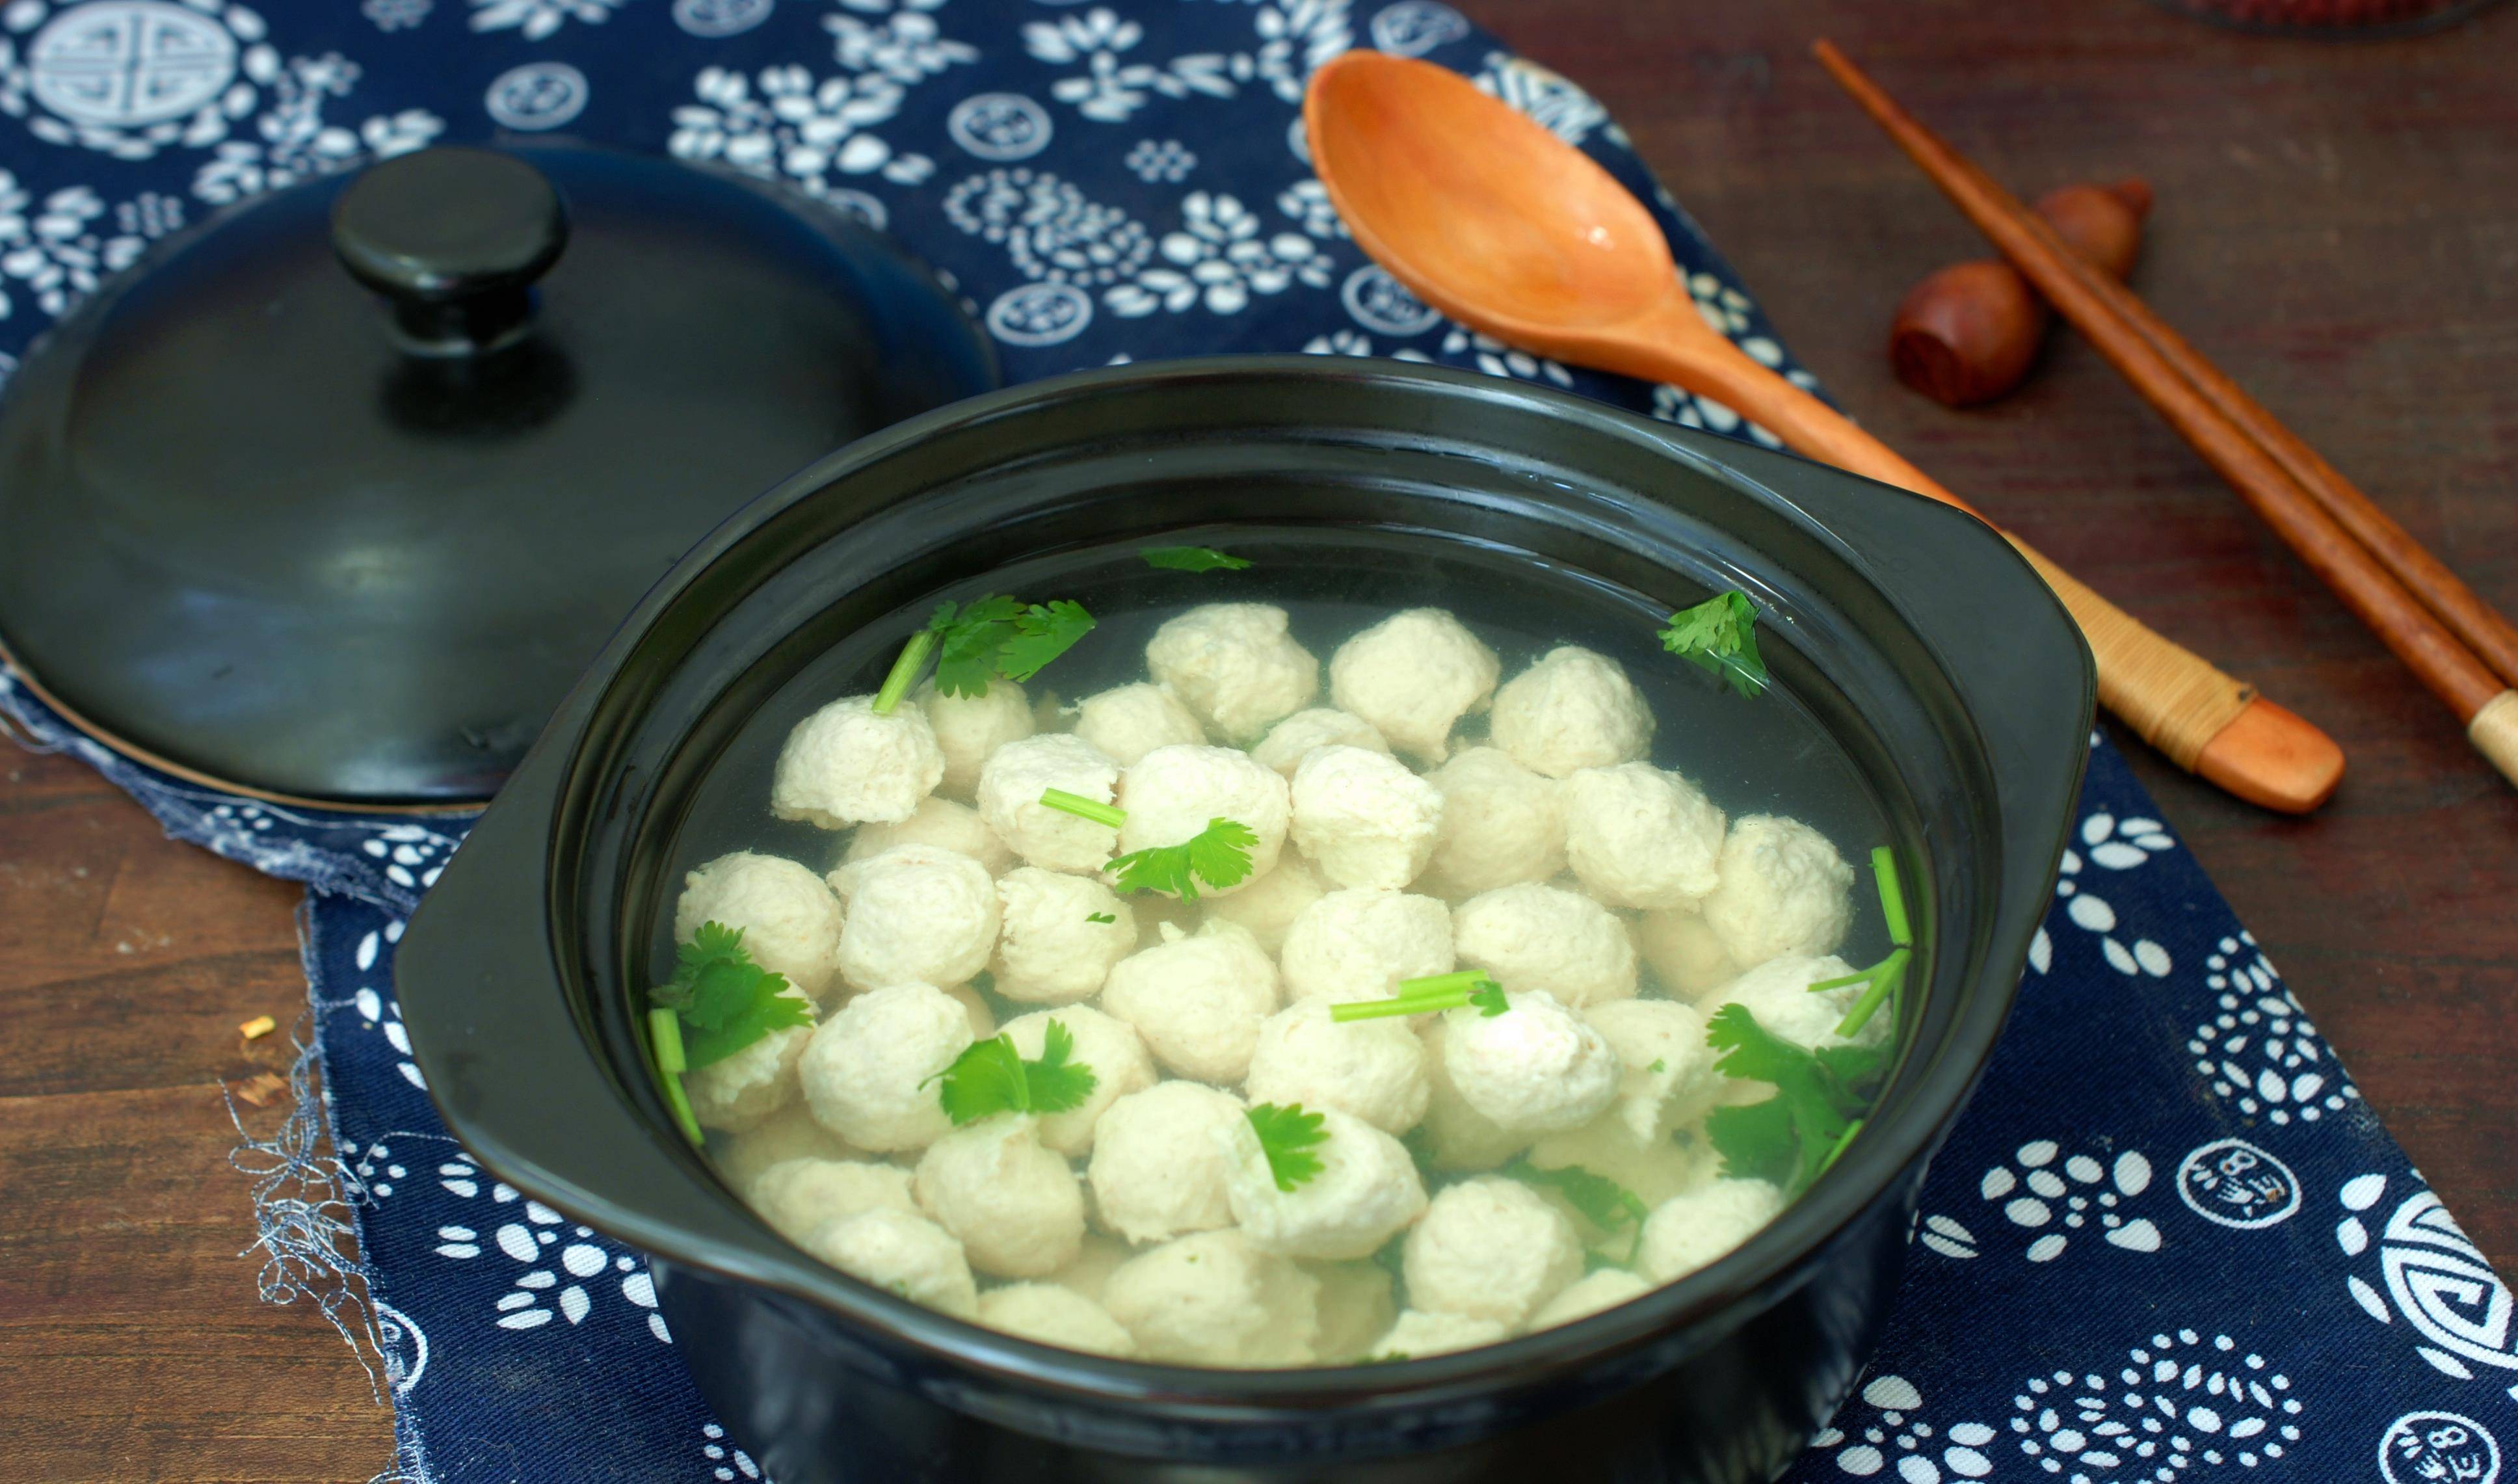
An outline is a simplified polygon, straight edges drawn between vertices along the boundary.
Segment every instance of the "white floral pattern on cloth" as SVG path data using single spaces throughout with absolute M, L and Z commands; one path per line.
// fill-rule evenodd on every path
M 473 10 L 468 21 L 472 30 L 481 32 L 513 29 L 525 40 L 540 40 L 550 36 L 571 20 L 586 24 L 601 24 L 627 0 L 470 0 Z
M 670 152 L 682 159 L 716 160 L 759 177 L 783 177 L 818 196 L 832 190 L 832 176 L 873 176 L 903 185 L 917 184 L 933 172 L 933 161 L 924 153 L 897 151 L 872 128 L 892 119 L 901 107 L 902 85 L 886 76 L 839 74 L 817 80 L 806 67 L 788 65 L 763 68 L 756 79 L 723 67 L 706 67 L 692 84 L 699 102 L 674 109 Z
M 1182 200 L 1180 229 L 1162 235 L 1156 246 L 1162 262 L 1139 271 L 1132 282 L 1113 285 L 1104 299 L 1116 315 L 1138 318 L 1161 310 L 1176 314 L 1198 306 L 1216 314 L 1236 314 L 1257 297 L 1278 294 L 1293 286 L 1325 287 L 1332 282 L 1333 266 L 1309 236 L 1296 232 L 1268 232 L 1258 216 L 1230 195 L 1194 192 Z
M 1527 115 L 1571 145 L 1580 146 L 1608 121 L 1605 109 L 1583 88 L 1557 73 L 1527 59 L 1500 52 L 1489 53 L 1484 66 L 1472 80 L 1481 89 Z
M 1084 118 L 1106 123 L 1123 122 L 1157 99 L 1234 99 L 1246 84 L 1258 83 L 1284 103 L 1298 103 L 1312 70 L 1352 45 L 1347 0 L 1278 0 L 1251 9 L 1255 47 L 1249 51 L 1189 53 L 1161 62 L 1127 57 L 1146 39 L 1146 26 L 1106 7 L 1026 23 L 1022 28 L 1026 51 L 1037 61 L 1060 66 L 1081 66 L 1085 70 L 1057 78 L 1051 96 L 1075 108 Z
M 58 318 L 109 275 L 135 262 L 151 241 L 183 226 L 184 201 L 148 192 L 109 210 L 90 187 L 76 186 L 51 192 L 38 206 L 11 173 L 0 168 L 0 319 L 15 312 L 11 284 L 30 295 L 43 313 Z
M 713 1422 L 703 1425 L 701 1454 L 708 1463 L 711 1477 L 725 1484 L 738 1480 L 757 1480 L 764 1478 L 759 1465 L 741 1449 L 732 1445 L 721 1426 Z
M 2098 939 L 2101 954 L 2106 965 L 2121 975 L 2164 978 L 2172 972 L 2175 962 L 2168 948 L 2150 938 L 2126 932 L 2120 937 L 2121 919 L 2109 901 L 2083 879 L 2085 864 L 2094 863 L 2108 872 L 2132 871 L 2173 845 L 2154 821 L 2139 818 L 2121 821 L 2103 811 L 2084 817 L 2078 835 L 2089 853 L 2086 861 L 2081 850 L 2066 850 L 2062 858 L 2056 893 L 2063 901 L 2065 920 Z
M 2372 1319 L 2392 1326 L 2400 1317 L 2414 1342 L 2415 1352 L 2434 1369 L 2459 1381 L 2476 1379 L 2475 1366 L 2501 1372 L 2518 1371 L 2518 1324 L 2513 1324 L 2513 1296 L 2433 1192 L 2412 1181 L 2381 1215 L 2391 1183 L 2385 1174 L 2367 1173 L 2347 1180 L 2336 1197 L 2342 1211 L 2334 1230 L 2336 1244 L 2357 1269 L 2346 1276 L 2346 1288 L 2356 1304 Z
M 439 1185 L 453 1195 L 477 1203 L 486 1190 L 487 1205 L 474 1205 L 472 1222 L 439 1225 L 436 1254 L 451 1261 L 467 1262 L 499 1256 L 517 1266 L 508 1289 L 496 1302 L 498 1328 L 510 1331 L 536 1330 L 560 1319 L 572 1327 L 583 1323 L 607 1294 L 643 1312 L 653 1338 L 670 1344 L 670 1334 L 657 1309 L 653 1284 L 642 1263 L 626 1249 L 481 1172 L 465 1156 L 441 1165 Z
M 2249 933 L 2221 938 L 2206 961 L 2206 985 L 2217 994 L 2217 1015 L 2195 1026 L 2187 1048 L 2214 1094 L 2232 1102 L 2241 1113 L 2279 1126 L 2298 1119 L 2309 1123 L 2353 1105 L 2360 1096 Z
M 215 157 L 196 171 L 192 190 L 201 200 L 223 204 L 302 181 L 423 148 L 443 132 L 443 120 L 429 110 L 413 109 L 367 117 L 355 129 L 326 121 L 326 99 L 348 97 L 361 75 L 361 68 L 336 53 L 315 58 L 293 58 L 271 84 L 272 103 L 254 119 L 252 139 L 230 139 L 216 146 Z
M 1132 174 L 1149 184 L 1177 183 L 1186 179 L 1196 164 L 1196 155 L 1175 139 L 1157 140 L 1150 138 L 1139 141 L 1122 160 Z
M 933 14 L 945 0 L 839 0 L 841 11 L 823 18 L 823 25 L 835 36 L 834 59 L 852 71 L 878 71 L 904 85 L 916 83 L 953 66 L 977 62 L 978 48 L 945 36 Z
M 27 133 L 48 143 L 85 147 L 123 160 L 145 160 L 166 148 L 198 149 L 218 142 L 260 105 L 260 90 L 281 76 L 280 52 L 266 39 L 269 29 L 258 11 L 209 0 L 97 0 L 56 7 L 50 0 L 12 0 L 0 14 L 0 111 L 25 119 Z
M 1003 246 L 1013 267 L 1027 280 L 1061 284 L 1101 285 L 1127 280 L 1152 259 L 1156 245 L 1151 234 L 1122 211 L 1089 199 L 1080 188 L 1055 175 L 1018 166 L 994 169 L 966 178 L 944 193 L 942 207 L 947 220 L 964 233 Z
M 2067 1250 L 2072 1233 L 2090 1229 L 2108 1244 L 2127 1251 L 2149 1253 L 2161 1249 L 2161 1232 L 2148 1216 L 2128 1216 L 2123 1207 L 2149 1191 L 2152 1176 L 2151 1161 L 2138 1150 L 2125 1150 L 2108 1158 L 2080 1151 L 2065 1157 L 2058 1141 L 2043 1138 L 2019 1146 L 2009 1160 L 1986 1169 L 1979 1183 L 1980 1198 L 1997 1204 L 2003 1219 L 2031 1236 L 2022 1255 L 2033 1264 L 2054 1261 Z
M 1872 1377 L 1849 1407 L 1812 1441 L 1814 1449 L 1831 1450 L 1835 1472 L 1857 1477 L 1890 1474 L 1907 1484 L 1940 1484 L 1946 1479 L 2051 1477 L 2071 1484 L 2146 1479 L 2161 1484 L 2229 1466 L 2248 1471 L 2284 1457 L 2301 1441 L 2304 1407 L 2288 1375 L 2270 1367 L 2264 1355 L 2245 1351 L 2229 1335 L 2187 1329 L 2155 1334 L 2087 1372 L 2057 1370 L 2031 1376 L 2017 1386 L 2007 1408 L 1937 1424 L 1924 1418 L 1925 1398 L 1917 1384 L 1895 1374 Z

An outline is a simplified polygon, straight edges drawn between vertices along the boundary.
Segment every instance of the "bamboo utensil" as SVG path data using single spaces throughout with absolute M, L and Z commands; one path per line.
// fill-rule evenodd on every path
M 2174 332 L 2129 290 L 2081 264 L 2051 230 L 1985 174 L 1900 108 L 1827 40 L 1813 46 L 1821 65 L 2048 299 L 2223 476 L 2248 504 L 2465 725 L 2471 741 L 2510 782 L 2518 781 L 2518 631 L 2340 474 Z
M 1805 455 L 1967 509 L 1964 502 L 1854 423 L 1740 350 L 1701 319 L 1657 224 L 1608 172 L 1533 121 L 1439 65 L 1368 52 L 1349 52 L 1314 72 L 1304 106 L 1314 168 L 1356 241 L 1425 302 L 1482 331 L 1543 356 L 1671 383 L 1722 402 Z M 2341 751 L 2319 729 L 2136 621 L 2011 536 L 2074 615 L 2096 655 L 2102 703 L 2181 765 L 2254 803 L 2288 811 L 2307 811 L 2329 797 L 2343 770 Z

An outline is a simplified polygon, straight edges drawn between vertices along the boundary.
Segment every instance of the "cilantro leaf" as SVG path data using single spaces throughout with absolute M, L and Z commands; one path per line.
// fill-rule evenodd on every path
M 974 1043 L 938 1075 L 940 1103 L 954 1126 L 963 1126 L 1000 1113 L 1057 1113 L 1080 1108 L 1098 1084 L 1098 1075 L 1086 1065 L 1071 1063 L 1074 1041 L 1064 1025 L 1054 1019 L 1045 1026 L 1042 1056 L 1024 1060 L 1005 1032 Z
M 934 682 L 939 693 L 959 697 L 982 696 L 999 669 L 998 653 L 1017 633 L 1017 618 L 1023 610 L 1020 601 L 1010 596 L 988 595 L 962 606 L 943 631 Z
M 1746 593 L 1733 589 L 1671 615 L 1668 627 L 1658 632 L 1667 650 L 1725 679 L 1743 696 L 1754 696 L 1766 688 L 1770 680 L 1758 647 L 1754 627 L 1758 613 Z
M 1021 1063 L 1029 1112 L 1046 1114 L 1067 1112 L 1083 1106 L 1098 1084 L 1098 1075 L 1087 1066 L 1071 1063 L 1074 1047 L 1073 1036 L 1060 1021 L 1052 1018 L 1045 1026 L 1042 1057 Z
M 1554 1190 L 1590 1223 L 1604 1232 L 1614 1233 L 1631 1227 L 1639 1227 L 1650 1212 L 1640 1199 L 1614 1180 L 1577 1164 L 1544 1169 L 1519 1157 L 1503 1168 L 1502 1174 L 1533 1187 Z
M 1087 914 L 1085 921 L 1090 924 L 1105 925 L 1114 924 L 1116 920 L 1113 914 L 1099 912 Z
M 1322 1159 L 1311 1151 L 1326 1141 L 1323 1114 L 1305 1112 L 1300 1105 L 1262 1104 L 1248 1110 L 1246 1116 L 1259 1140 L 1278 1190 L 1290 1193 L 1322 1171 Z
M 1217 570 L 1243 570 L 1252 565 L 1249 561 L 1207 546 L 1179 546 L 1141 548 L 1141 555 L 1151 568 L 1196 573 Z
M 742 944 L 743 932 L 713 921 L 705 923 L 678 951 L 675 974 L 649 991 L 652 1004 L 673 1010 L 690 1033 L 682 1038 L 683 1065 L 692 1070 L 718 1062 L 783 1027 L 814 1025 L 810 1004 L 788 991 L 788 981 L 756 965 Z
M 1200 881 L 1213 888 L 1231 888 L 1250 875 L 1251 852 L 1259 842 L 1254 831 L 1237 821 L 1211 817 L 1205 829 L 1186 842 L 1171 846 L 1150 848 L 1118 855 L 1109 864 L 1121 893 L 1165 892 L 1184 900 L 1197 900 Z
M 1794 1195 L 1817 1178 L 1869 1108 L 1887 1055 L 1880 1049 L 1845 1046 L 1827 1047 L 1814 1052 L 1769 1033 L 1744 1005 L 1731 1002 L 1717 1011 L 1709 1023 L 1707 1043 L 1718 1052 L 1715 1069 L 1727 1076 L 1774 1084 L 1776 1096 L 1758 1104 L 1717 1110 L 1709 1118 L 1709 1132 L 1729 1175 L 1770 1179 Z
M 1068 600 L 1058 600 L 1045 605 L 1032 605 L 1013 619 L 1013 635 L 1003 641 L 995 663 L 998 673 L 1013 681 L 1028 681 L 1096 627 L 1096 620 L 1081 604 Z
M 1498 1017 L 1508 1012 L 1511 1007 L 1502 986 L 1493 979 L 1486 979 L 1472 989 L 1468 997 L 1469 1003 L 1477 1007 L 1483 1018 Z

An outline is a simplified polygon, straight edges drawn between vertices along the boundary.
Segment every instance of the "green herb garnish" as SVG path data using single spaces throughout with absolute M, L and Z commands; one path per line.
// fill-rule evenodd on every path
M 1340 1003 L 1331 1007 L 1332 1022 L 1344 1023 L 1369 1019 L 1440 1012 L 1475 1005 L 1486 1018 L 1500 1016 L 1511 1008 L 1501 985 L 1482 970 L 1465 970 L 1402 981 L 1391 998 Z
M 1112 805 L 1089 799 L 1065 790 L 1052 788 L 1045 791 L 1039 802 L 1044 807 L 1115 829 L 1124 824 L 1126 816 L 1125 811 Z
M 1053 1018 L 1044 1028 L 1042 1056 L 1024 1060 L 1006 1033 L 974 1043 L 940 1073 L 940 1101 L 952 1123 L 960 1127 L 1000 1113 L 1060 1113 L 1082 1106 L 1099 1082 L 1089 1066 L 1071 1063 L 1074 1040 L 1063 1024 Z
M 1745 593 L 1736 589 L 1720 593 L 1701 604 L 1671 614 L 1669 627 L 1659 632 L 1666 649 L 1727 680 L 1740 695 L 1754 696 L 1766 688 L 1770 679 L 1758 651 L 1754 628 L 1758 611 Z
M 1638 1228 L 1650 1213 L 1643 1200 L 1615 1181 L 1578 1164 L 1541 1169 L 1525 1158 L 1517 1158 L 1500 1170 L 1503 1175 L 1537 1188 L 1552 1190 L 1564 1198 L 1587 1221 L 1604 1232 L 1614 1233 L 1630 1228 Z
M 983 696 L 993 677 L 1026 682 L 1095 627 L 1095 619 L 1080 604 L 1066 600 L 1026 606 L 1013 596 L 987 595 L 966 604 L 940 603 L 923 629 L 910 637 L 877 694 L 872 708 L 877 715 L 890 715 L 917 679 L 931 651 L 937 651 L 935 680 L 939 693 L 961 697 Z
M 1207 546 L 1179 546 L 1141 548 L 1141 555 L 1151 568 L 1196 573 L 1217 570 L 1242 570 L 1252 565 L 1249 561 Z
M 1854 974 L 1819 982 L 1808 986 L 1811 993 L 1864 983 L 1868 986 L 1836 1027 L 1835 1034 L 1848 1037 L 1860 1029 L 1885 1003 L 1895 1005 L 1913 955 L 1911 930 L 1889 847 L 1882 846 L 1873 850 L 1871 862 L 1892 949 L 1881 962 Z
M 1320 1173 L 1324 1166 L 1314 1150 L 1327 1140 L 1322 1113 L 1305 1112 L 1300 1105 L 1262 1104 L 1247 1110 L 1247 1119 L 1257 1135 L 1278 1190 L 1289 1193 Z
M 677 1125 L 694 1146 L 704 1145 L 704 1136 L 681 1082 L 681 1073 L 686 1070 L 686 1059 L 676 1012 L 670 1007 L 656 1006 L 649 1011 L 649 1024 L 662 1089 Z
M 674 1027 L 684 1066 L 691 1070 L 717 1063 L 780 1028 L 814 1025 L 810 1004 L 787 991 L 788 981 L 756 965 L 743 945 L 743 933 L 713 921 L 702 924 L 690 942 L 680 946 L 676 971 L 668 982 L 649 990 L 654 1006 L 672 1010 L 680 1024 Z
M 1744 1005 L 1732 1003 L 1719 1008 L 1709 1024 L 1708 1044 L 1717 1051 L 1716 1069 L 1729 1077 L 1771 1083 L 1777 1096 L 1754 1105 L 1717 1108 L 1708 1118 L 1708 1133 L 1723 1159 L 1725 1175 L 1769 1180 L 1794 1195 L 1815 1180 L 1843 1144 L 1848 1142 L 1868 1108 L 1887 1056 L 1883 1049 L 1838 1046 L 1810 1050 L 1769 1033 Z
M 1247 825 L 1221 817 L 1211 818 L 1202 832 L 1180 844 L 1126 852 L 1110 862 L 1118 890 L 1124 893 L 1151 891 L 1169 893 L 1184 900 L 1196 900 L 1200 881 L 1210 888 L 1230 889 L 1249 876 L 1258 837 Z
M 1107 913 L 1097 912 L 1089 914 L 1085 920 L 1088 924 L 1108 925 L 1115 923 L 1115 915 Z

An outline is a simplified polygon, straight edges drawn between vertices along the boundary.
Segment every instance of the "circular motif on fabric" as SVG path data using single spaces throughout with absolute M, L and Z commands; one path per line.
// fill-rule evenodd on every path
M 1379 265 L 1368 264 L 1353 272 L 1341 285 L 1340 299 L 1351 316 L 1368 329 L 1394 336 L 1414 335 L 1442 322 L 1440 312 L 1426 305 Z
M 1442 45 L 1469 36 L 1471 25 L 1459 13 L 1434 0 L 1402 0 L 1375 14 L 1368 27 L 1374 46 L 1385 53 L 1406 57 L 1418 57 Z
M 999 296 L 987 309 L 984 319 L 991 333 L 1008 344 L 1026 347 L 1048 346 L 1073 338 L 1089 325 L 1093 315 L 1092 298 L 1081 289 L 1066 284 L 1039 283 L 1018 286 Z
M 420 1379 L 426 1369 L 429 1353 L 428 1341 L 420 1328 L 400 1310 L 379 1300 L 373 1302 L 375 1338 L 391 1387 L 397 1395 L 407 1394 Z
M 2249 1230 L 2274 1226 L 2298 1213 L 2302 1203 L 2299 1181 L 2292 1171 L 2272 1154 L 2243 1140 L 2228 1138 L 2203 1145 L 2188 1155 L 2178 1169 L 2177 1186 L 2181 1200 L 2200 1217 L 2227 1228 Z
M 1042 107 L 1028 97 L 1011 93 L 985 93 L 967 98 L 953 109 L 947 118 L 947 132 L 956 144 L 975 156 L 991 161 L 1010 161 L 1029 157 L 1047 147 L 1053 132 L 1052 118 Z
M 237 74 L 239 39 L 215 18 L 157 0 L 97 0 L 59 15 L 38 32 L 26 49 L 26 66 L 32 98 L 49 111 L 75 124 L 108 127 L 138 127 L 183 117 L 213 104 Z
M 590 85 L 584 74 L 572 65 L 554 61 L 520 65 L 493 80 L 485 96 L 484 107 L 492 118 L 503 127 L 523 131 L 544 131 L 562 126 L 580 115 L 590 95 Z
M 2500 1459 L 2496 1438 L 2480 1423 L 2459 1414 L 2427 1411 L 2408 1414 L 2395 1420 L 2382 1435 L 2378 1449 L 2379 1473 L 2386 1484 L 2495 1484 L 2499 1475 Z
M 748 31 L 763 22 L 774 10 L 774 0 L 674 0 L 671 13 L 675 23 L 687 33 L 704 38 L 718 38 Z

